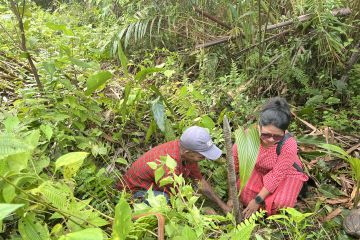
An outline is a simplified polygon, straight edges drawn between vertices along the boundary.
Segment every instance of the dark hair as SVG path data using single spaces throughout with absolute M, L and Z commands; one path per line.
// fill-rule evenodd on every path
M 269 100 L 263 107 L 260 113 L 260 120 L 259 122 L 260 126 L 274 125 L 276 127 L 285 131 L 288 127 L 290 123 L 291 119 L 291 115 L 290 108 L 287 102 L 284 98 L 279 97 L 275 97 L 270 99 Z

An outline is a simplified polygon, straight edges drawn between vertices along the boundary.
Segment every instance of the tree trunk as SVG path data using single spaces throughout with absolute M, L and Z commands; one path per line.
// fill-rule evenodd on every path
M 234 162 L 232 151 L 231 131 L 230 126 L 228 120 L 226 116 L 224 116 L 223 125 L 224 136 L 226 149 L 226 156 L 228 168 L 228 172 L 229 194 L 229 199 L 231 199 L 233 203 L 233 211 L 236 221 L 237 225 L 238 224 L 243 220 L 243 218 L 242 214 L 240 210 L 240 205 L 236 183 L 236 176 Z

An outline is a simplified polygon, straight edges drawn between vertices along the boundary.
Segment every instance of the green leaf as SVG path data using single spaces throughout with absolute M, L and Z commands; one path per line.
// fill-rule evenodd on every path
M 253 170 L 255 166 L 259 150 L 260 144 L 260 139 L 258 131 L 256 125 L 253 125 L 245 131 L 242 127 L 235 131 L 235 138 L 237 146 L 239 164 L 240 186 L 239 195 L 245 186 L 250 177 Z
M 121 158 L 117 158 L 115 161 L 115 162 L 126 165 L 128 164 L 128 161 L 126 159 L 119 157 Z
M 164 168 L 161 166 L 157 169 L 156 169 L 154 173 L 155 177 L 155 181 L 157 184 L 159 180 L 164 176 L 165 172 Z
M 7 117 L 3 122 L 4 125 L 7 132 L 11 132 L 15 131 L 18 126 L 20 123 L 19 119 L 15 116 L 9 116 L 11 117 Z
M 35 214 L 30 213 L 21 219 L 20 219 L 18 227 L 20 233 L 22 237 L 22 239 L 41 240 L 48 240 L 51 238 L 50 237 L 47 226 L 45 223 L 44 225 L 36 219 Z
M 125 240 L 127 237 L 130 231 L 133 224 L 131 219 L 132 215 L 132 214 L 130 206 L 125 199 L 123 195 L 120 199 L 119 203 L 116 205 L 115 210 L 115 219 L 113 223 L 113 232 L 112 234 L 113 240 Z
M 165 109 L 163 104 L 159 96 L 156 100 L 152 101 L 152 107 L 151 107 L 154 117 L 155 120 L 157 125 L 162 132 L 166 131 L 165 130 L 165 122 L 166 118 Z
M 93 64 L 83 61 L 82 60 L 71 57 L 69 58 L 70 60 L 73 64 L 83 68 L 94 68 L 94 64 Z
M 347 159 L 349 156 L 349 154 L 340 147 L 339 147 L 335 145 L 323 143 L 324 144 L 319 144 L 319 148 L 320 147 L 329 151 L 333 153 L 336 153 L 338 157 L 345 159 Z
M 182 238 L 180 239 L 187 240 L 191 240 L 198 239 L 198 238 L 195 231 L 193 229 L 186 225 L 182 230 Z
M 81 166 L 84 160 L 88 155 L 88 153 L 86 152 L 73 152 L 64 155 L 57 159 L 55 163 L 55 170 L 56 172 L 59 168 L 64 166 L 64 177 L 66 178 L 70 178 L 75 175 L 75 174 Z
M 33 146 L 30 145 L 11 134 L 2 134 L 4 135 L 0 135 L 0 159 L 2 159 L 11 155 L 27 152 L 29 153 L 33 151 Z
M 66 25 L 64 24 L 55 24 L 57 23 L 48 22 L 47 24 L 46 22 L 46 26 L 51 29 L 57 31 L 62 31 L 65 35 L 72 36 L 75 34 L 71 31 L 73 30 L 68 29 Z
M 177 162 L 171 157 L 168 155 L 167 154 L 165 161 L 166 166 L 173 171 L 176 167 L 177 166 Z
M 358 158 L 350 157 L 348 160 L 350 164 L 354 177 L 354 178 L 359 185 L 360 183 L 360 159 Z
M 19 208 L 25 205 L 23 204 L 8 204 L 0 203 L 0 221 L 1 221 L 10 214 L 15 211 Z
M 172 177 L 168 176 L 169 177 L 166 177 L 160 180 L 160 187 L 162 187 L 169 184 L 173 183 L 174 181 Z
M 42 125 L 41 124 L 40 129 L 44 134 L 46 137 L 48 141 L 50 141 L 53 134 L 53 131 L 51 126 L 49 125 Z
M 208 116 L 206 115 L 202 117 L 200 122 L 202 127 L 207 128 L 210 130 L 214 129 L 215 127 L 215 122 Z
M 346 196 L 346 194 L 334 186 L 326 184 L 322 184 L 319 189 L 319 190 L 325 197 L 330 198 L 337 198 L 339 196 Z
M 124 52 L 123 51 L 122 45 L 120 40 L 118 43 L 118 57 L 121 63 L 121 65 L 123 69 L 125 76 L 128 76 L 128 60 Z
M 154 68 L 147 68 L 143 69 L 136 74 L 135 76 L 135 80 L 140 82 L 144 80 L 147 75 L 152 73 L 161 72 L 165 70 L 162 68 L 152 67 Z
M 88 228 L 80 231 L 69 233 L 64 236 L 60 237 L 59 240 L 103 240 L 103 234 L 101 229 L 99 228 Z
M 112 74 L 108 71 L 101 71 L 89 77 L 87 81 L 87 89 L 85 92 L 86 95 L 90 95 L 91 94 L 100 87 L 105 84 L 107 80 L 109 80 L 112 76 Z
M 15 191 L 15 187 L 14 186 L 10 184 L 6 184 L 3 188 L 2 192 L 3 196 L 3 200 L 4 199 L 6 203 L 11 203 L 13 199 L 14 199 L 16 195 Z
M 158 167 L 157 163 L 153 162 L 149 162 L 147 163 L 150 168 L 154 170 Z

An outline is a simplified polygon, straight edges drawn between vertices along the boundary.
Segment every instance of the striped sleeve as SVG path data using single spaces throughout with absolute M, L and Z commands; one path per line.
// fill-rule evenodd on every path
M 297 144 L 294 138 L 289 138 L 282 147 L 280 155 L 279 155 L 276 163 L 271 171 L 266 174 L 263 178 L 264 187 L 271 193 L 273 193 L 279 185 L 284 179 L 287 175 L 294 171 L 293 163 L 297 161 L 298 157 L 297 152 Z

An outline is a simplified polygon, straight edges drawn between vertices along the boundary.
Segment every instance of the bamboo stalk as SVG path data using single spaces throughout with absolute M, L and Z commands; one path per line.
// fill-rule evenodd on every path
M 236 178 L 234 161 L 232 151 L 231 131 L 230 127 L 229 122 L 226 115 L 225 114 L 223 121 L 223 127 L 224 135 L 226 150 L 226 156 L 228 168 L 228 172 L 229 194 L 229 198 L 232 200 L 234 208 L 233 209 L 233 213 L 235 217 L 236 223 L 239 224 L 243 219 L 242 212 L 241 214 L 236 183 Z

